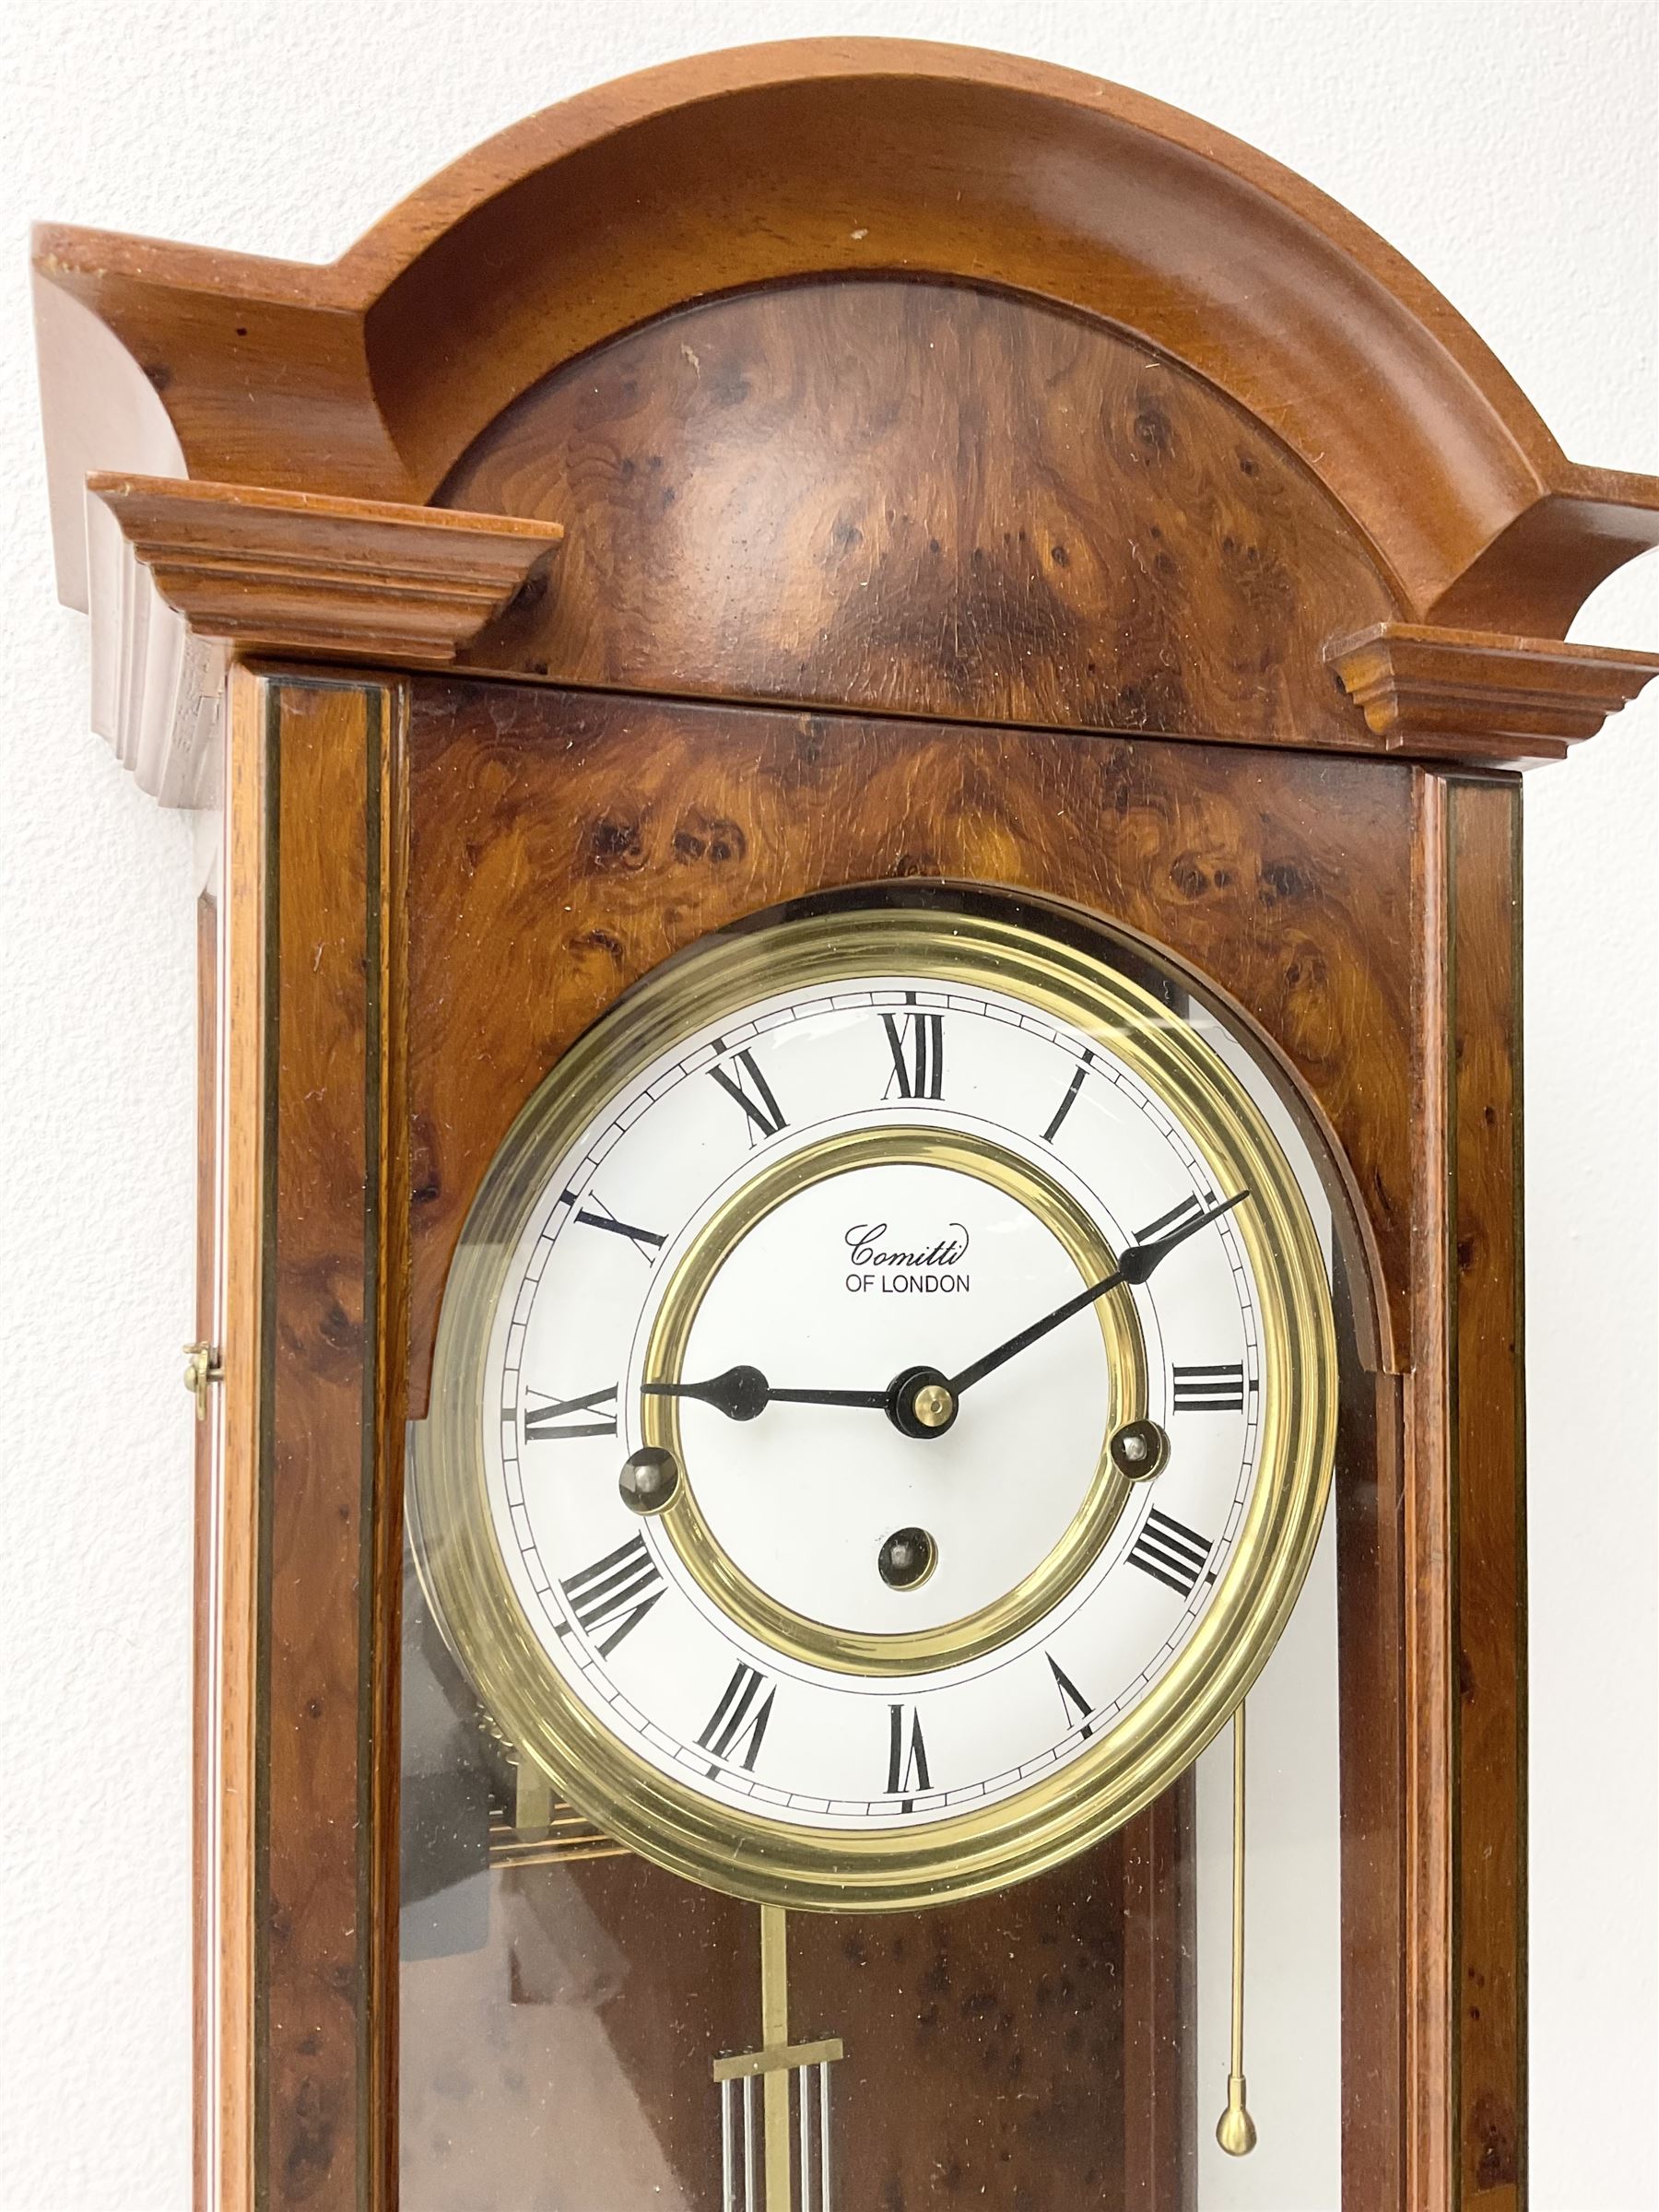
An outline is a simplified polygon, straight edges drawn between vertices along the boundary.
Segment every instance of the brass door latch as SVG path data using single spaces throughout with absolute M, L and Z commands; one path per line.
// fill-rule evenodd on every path
M 186 1344 L 183 1348 L 185 1353 L 184 1385 L 194 1397 L 195 1404 L 195 1418 L 199 1422 L 206 1417 L 207 1391 L 210 1385 L 222 1382 L 225 1374 L 218 1349 L 206 1341 Z

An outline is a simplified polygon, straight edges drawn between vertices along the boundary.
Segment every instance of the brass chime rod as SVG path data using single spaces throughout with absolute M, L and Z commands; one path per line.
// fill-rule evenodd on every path
M 1233 1717 L 1232 1930 L 1230 2058 L 1226 2107 L 1217 2125 L 1217 2141 L 1230 2156 L 1245 2157 L 1256 2147 L 1257 2132 L 1247 2105 L 1244 2063 L 1245 1856 L 1246 1757 L 1245 1709 L 1241 1701 Z

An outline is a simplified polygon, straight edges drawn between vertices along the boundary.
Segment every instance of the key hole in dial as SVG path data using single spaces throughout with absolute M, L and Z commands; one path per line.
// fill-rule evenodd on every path
M 919 1527 L 908 1527 L 894 1532 L 882 1544 L 877 1558 L 878 1572 L 890 1588 L 904 1590 L 917 1588 L 929 1578 L 937 1561 L 937 1547 L 930 1533 Z

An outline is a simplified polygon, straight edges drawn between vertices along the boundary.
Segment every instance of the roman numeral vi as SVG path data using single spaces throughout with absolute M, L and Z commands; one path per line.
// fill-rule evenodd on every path
M 927 1792 L 931 1787 L 927 1757 L 918 1710 L 898 1703 L 890 1705 L 889 1749 L 887 1794 L 902 1795 L 901 1810 L 908 1812 L 912 1808 L 914 1792 Z

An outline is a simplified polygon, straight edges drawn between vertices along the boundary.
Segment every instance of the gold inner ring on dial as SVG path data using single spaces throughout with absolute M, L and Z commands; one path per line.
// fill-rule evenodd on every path
M 1117 1427 L 1146 1417 L 1147 1357 L 1132 1299 L 1109 1292 L 1094 1308 L 1104 1345 L 1108 1379 L 1108 1413 L 1084 1501 L 1056 1545 L 1016 1586 L 969 1615 L 923 1630 L 877 1633 L 825 1625 L 783 1606 L 734 1563 L 711 1529 L 697 1500 L 695 1472 L 682 1448 L 677 1399 L 653 1395 L 641 1401 L 642 1440 L 674 1453 L 685 1478 L 659 1523 L 691 1575 L 722 1611 L 763 1641 L 808 1664 L 847 1673 L 891 1676 L 958 1665 L 1005 1642 L 1053 1610 L 1088 1569 L 1112 1534 L 1133 1487 L 1111 1460 L 1107 1443 Z M 836 1134 L 771 1162 L 733 1194 L 701 1228 L 674 1270 L 650 1332 L 643 1372 L 677 1382 L 697 1312 L 716 1276 L 744 1238 L 777 1206 L 813 1184 L 857 1169 L 888 1163 L 950 1169 L 990 1185 L 1032 1214 L 1062 1245 L 1085 1284 L 1103 1279 L 1117 1263 L 1093 1218 L 1062 1186 L 1012 1152 L 977 1135 L 909 1123 Z

